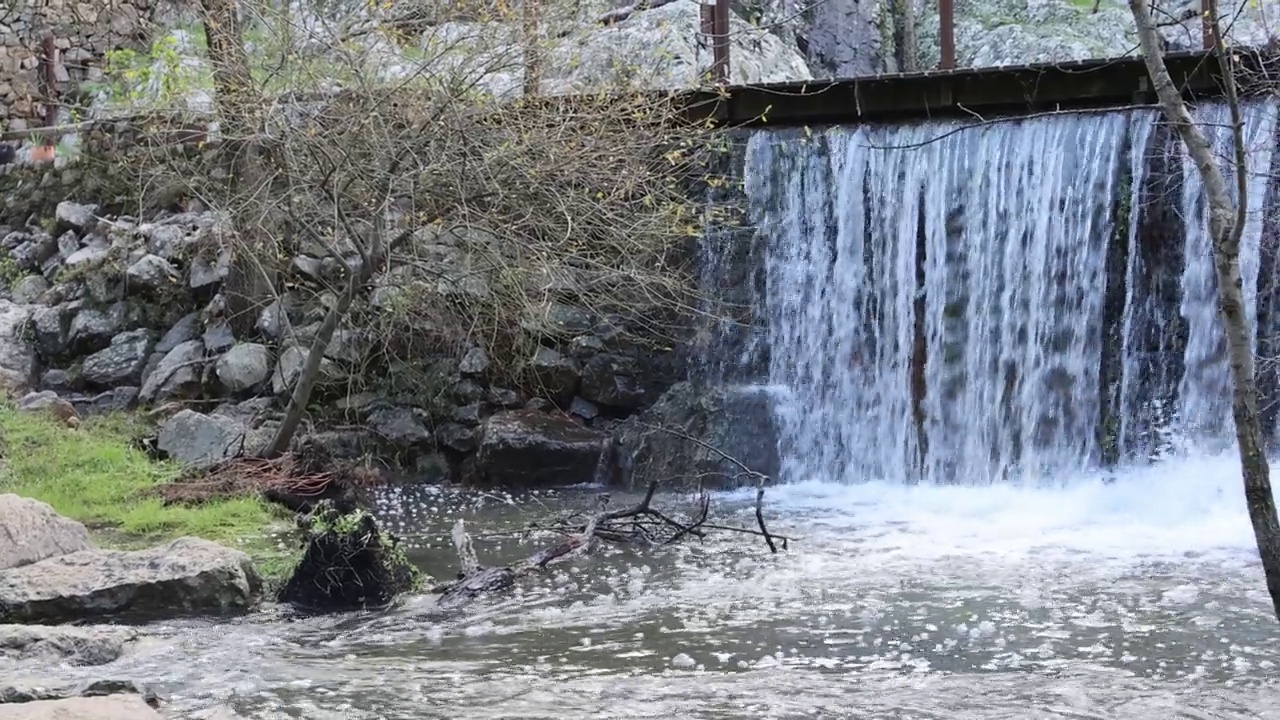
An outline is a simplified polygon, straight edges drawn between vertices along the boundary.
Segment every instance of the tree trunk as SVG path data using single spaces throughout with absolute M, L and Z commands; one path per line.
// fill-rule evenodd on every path
M 277 257 L 269 220 L 275 213 L 257 201 L 267 177 L 258 140 L 262 102 L 254 87 L 236 0 L 199 0 L 206 37 L 223 140 L 223 151 L 230 178 L 229 187 L 230 207 L 238 241 L 235 247 L 225 289 L 230 316 L 243 326 L 252 326 L 256 316 L 255 309 L 274 294 L 273 267 Z
M 346 317 L 356 296 L 381 268 L 387 253 L 386 248 L 393 248 L 412 231 L 406 230 L 389 243 L 385 243 L 383 238 L 386 228 L 380 224 L 362 253 L 360 269 L 349 273 L 347 286 L 336 302 L 328 311 L 309 349 L 306 363 L 291 393 L 285 416 L 269 447 L 263 454 L 267 458 L 278 457 L 287 451 L 300 424 L 311 396 L 327 348 L 342 319 Z M 397 159 L 388 170 L 387 178 L 392 177 L 399 164 Z
M 1269 477 L 1269 467 L 1262 438 L 1251 331 L 1245 310 L 1239 261 L 1240 243 L 1248 197 L 1243 128 L 1233 72 L 1221 35 L 1216 4 L 1211 0 L 1205 6 L 1231 109 L 1236 160 L 1235 177 L 1238 189 L 1236 202 L 1232 200 L 1225 175 L 1215 160 L 1213 151 L 1203 132 L 1193 121 L 1163 62 L 1160 37 L 1147 7 L 1147 0 L 1129 0 L 1141 44 L 1141 50 L 1160 104 L 1170 124 L 1175 128 L 1202 176 L 1210 210 L 1210 231 L 1213 243 L 1219 298 L 1219 307 L 1229 351 L 1233 385 L 1232 408 L 1240 456 L 1246 501 L 1275 614 L 1280 618 L 1280 526 Z

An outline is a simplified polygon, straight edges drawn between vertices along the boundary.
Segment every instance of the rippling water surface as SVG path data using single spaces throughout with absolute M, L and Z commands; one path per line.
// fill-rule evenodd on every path
M 384 613 L 298 618 L 275 607 L 232 622 L 189 622 L 147 626 L 145 642 L 131 655 L 102 668 L 29 668 L 62 677 L 128 677 L 155 684 L 179 715 L 225 706 L 248 718 L 797 718 L 1280 718 L 1280 689 L 1275 680 L 1280 625 L 1271 616 L 1233 461 L 1209 458 L 1130 472 L 1110 483 L 1086 477 L 1052 489 L 800 484 L 771 489 L 768 501 L 773 531 L 795 537 L 788 551 L 772 556 L 756 538 L 729 535 L 645 553 L 609 547 L 531 580 L 514 593 L 477 603 L 458 615 L 441 617 L 424 596 Z M 419 488 L 390 491 L 379 501 L 385 519 L 416 540 L 415 560 L 439 578 L 455 572 L 454 559 L 441 532 L 460 514 L 476 533 L 507 529 L 592 501 L 593 490 L 514 498 Z M 545 537 L 478 542 L 482 559 L 516 558 L 547 541 Z M 729 494 L 714 500 L 720 519 L 751 525 L 750 496 Z M 669 495 L 663 505 L 680 506 L 686 499 Z

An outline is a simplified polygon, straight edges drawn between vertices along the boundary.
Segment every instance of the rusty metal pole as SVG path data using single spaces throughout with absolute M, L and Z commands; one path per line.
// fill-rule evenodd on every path
M 1208 50 L 1213 49 L 1213 23 L 1216 19 L 1210 17 L 1210 4 L 1208 0 L 1201 0 L 1200 5 L 1201 10 L 1200 12 L 1202 23 L 1202 39 L 1203 49 Z
M 715 0 L 714 10 L 713 49 L 713 76 L 717 84 L 725 85 L 729 84 L 730 68 L 729 42 L 730 38 L 729 20 L 730 12 L 730 0 Z
M 536 97 L 539 93 L 541 82 L 541 62 L 539 42 L 540 0 L 524 0 L 522 7 L 522 31 L 525 56 L 524 64 L 523 92 L 525 97 Z
M 954 0 L 939 0 L 940 30 L 940 69 L 948 70 L 956 67 L 954 39 Z

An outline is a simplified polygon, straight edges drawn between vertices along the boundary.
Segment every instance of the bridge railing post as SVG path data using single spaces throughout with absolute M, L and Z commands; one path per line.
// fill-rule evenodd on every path
M 713 4 L 702 3 L 700 7 L 701 11 L 701 30 L 704 36 L 708 38 L 712 52 L 711 78 L 713 83 L 719 85 L 729 84 L 730 66 L 729 42 L 730 38 L 729 21 L 729 0 L 713 0 Z
M 955 69 L 956 63 L 954 37 L 954 0 L 939 0 L 940 32 L 940 61 L 939 68 L 945 70 Z

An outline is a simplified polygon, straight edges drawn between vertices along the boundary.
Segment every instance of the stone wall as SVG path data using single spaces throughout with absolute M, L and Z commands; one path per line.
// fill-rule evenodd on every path
M 56 90 L 60 96 L 78 90 L 87 81 L 102 80 L 105 55 L 112 49 L 127 47 L 138 49 L 145 47 L 150 31 L 150 22 L 156 2 L 152 0 L 7 0 L 0 3 L 0 130 L 21 130 L 41 125 L 42 99 L 47 96 L 41 59 L 41 39 L 48 30 L 54 34 L 59 55 L 55 71 L 58 80 Z

